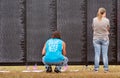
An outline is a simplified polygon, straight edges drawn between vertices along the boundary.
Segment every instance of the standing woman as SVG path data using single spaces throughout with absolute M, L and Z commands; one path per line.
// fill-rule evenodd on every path
M 93 17 L 93 25 L 92 23 L 93 31 L 93 42 L 95 54 L 94 67 L 94 69 L 97 73 L 99 69 L 100 55 L 101 51 L 102 53 L 102 55 L 104 67 L 104 72 L 108 72 L 108 53 L 109 39 L 109 35 L 108 37 L 109 33 L 110 27 L 109 19 L 107 18 L 106 17 L 106 9 L 104 8 L 99 8 L 98 11 L 97 15 L 94 19 Z

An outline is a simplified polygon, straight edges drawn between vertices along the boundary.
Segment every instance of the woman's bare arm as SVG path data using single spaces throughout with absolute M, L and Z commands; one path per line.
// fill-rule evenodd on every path
M 44 57 L 45 53 L 45 47 L 46 47 L 44 43 L 44 46 L 42 50 L 42 54 Z
M 63 42 L 63 52 L 62 52 L 65 57 L 66 55 L 66 44 L 67 43 Z

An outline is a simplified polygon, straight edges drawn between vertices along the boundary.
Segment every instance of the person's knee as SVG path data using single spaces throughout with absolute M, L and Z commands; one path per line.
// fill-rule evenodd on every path
M 64 57 L 65 61 L 69 62 L 67 61 L 69 61 L 67 57 Z
M 45 56 L 42 57 L 42 62 L 45 63 L 45 59 L 44 61 Z

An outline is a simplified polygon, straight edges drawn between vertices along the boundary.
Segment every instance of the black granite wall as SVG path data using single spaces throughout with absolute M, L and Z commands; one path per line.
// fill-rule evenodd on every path
M 62 39 L 66 42 L 67 46 L 67 57 L 69 58 L 69 62 L 83 64 L 81 63 L 88 64 L 92 62 L 93 65 L 94 59 L 94 53 L 92 41 L 92 29 L 91 27 L 92 23 L 92 19 L 96 16 L 98 8 L 101 7 L 105 7 L 107 11 L 107 16 L 110 20 L 110 24 L 111 28 L 110 32 L 110 36 L 109 57 L 109 62 L 112 64 L 118 64 L 120 61 L 120 34 L 119 36 L 120 30 L 120 19 L 119 21 L 120 15 L 120 1 L 118 0 L 0 0 L 0 63 L 12 63 L 41 62 L 42 55 L 41 54 L 42 49 L 45 42 L 48 38 L 50 38 L 52 32 L 56 30 L 60 31 L 62 35 Z M 101 60 L 102 62 L 102 57 Z

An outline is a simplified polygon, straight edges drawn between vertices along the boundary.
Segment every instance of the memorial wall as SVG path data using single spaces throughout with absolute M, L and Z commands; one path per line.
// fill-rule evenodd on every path
M 96 16 L 98 8 L 102 7 L 106 8 L 107 12 L 107 16 L 110 20 L 110 36 L 109 34 L 110 39 L 109 54 L 108 52 L 109 59 L 109 63 L 112 64 L 119 64 L 120 62 L 120 18 L 120 1 L 118 0 L 0 0 L 0 63 L 12 63 L 16 64 L 17 63 L 24 63 L 22 64 L 31 63 L 41 63 L 42 59 L 41 51 L 42 51 L 43 46 L 47 39 L 51 37 L 51 33 L 56 30 L 60 31 L 62 35 L 62 39 L 66 42 L 67 46 L 67 56 L 69 59 L 69 63 L 72 64 L 93 64 L 94 60 L 94 52 L 92 40 L 92 19 Z M 102 62 L 102 57 L 101 60 Z

